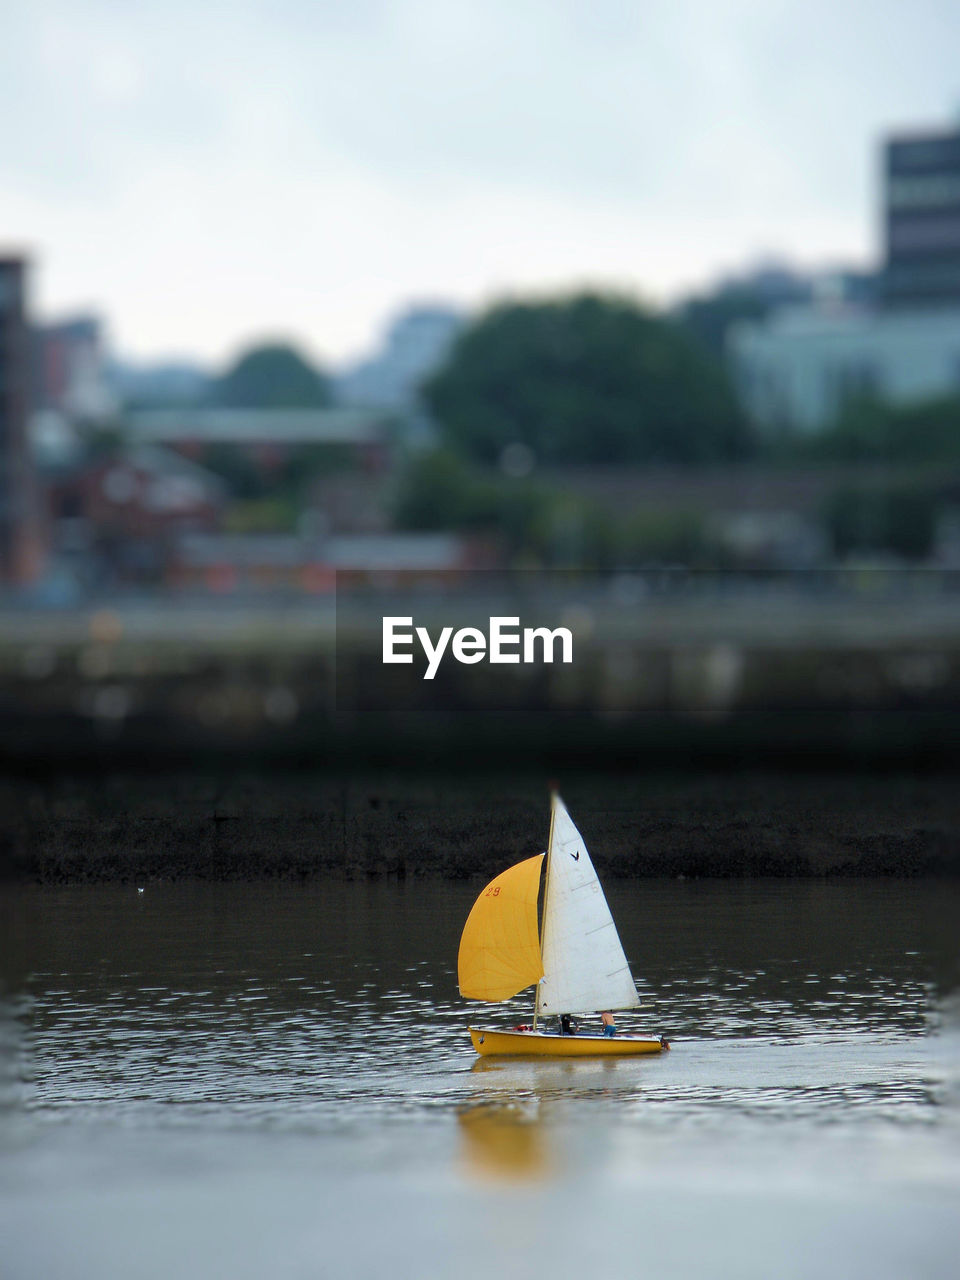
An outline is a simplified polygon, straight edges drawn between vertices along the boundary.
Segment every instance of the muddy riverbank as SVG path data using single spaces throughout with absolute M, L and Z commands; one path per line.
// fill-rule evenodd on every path
M 7 878 L 43 883 L 138 883 L 183 880 L 432 877 L 457 879 L 495 874 L 512 860 L 544 849 L 548 833 L 547 780 L 539 776 L 282 772 L 235 772 L 6 775 L 0 782 L 0 847 Z M 558 778 L 559 786 L 605 877 L 904 876 L 960 874 L 960 792 L 955 774 L 728 772 L 696 773 L 583 773 Z

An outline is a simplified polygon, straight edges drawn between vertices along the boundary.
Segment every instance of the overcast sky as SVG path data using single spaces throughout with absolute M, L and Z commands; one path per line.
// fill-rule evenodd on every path
M 34 304 L 44 318 L 91 307 L 106 318 L 114 346 L 129 357 L 193 356 L 218 362 L 257 336 L 290 336 L 330 364 L 365 351 L 390 315 L 411 300 L 447 300 L 469 307 L 506 292 L 611 284 L 661 302 L 761 256 L 783 256 L 800 264 L 871 263 L 878 253 L 878 144 L 885 131 L 949 123 L 960 107 L 960 5 L 954 0 L 277 0 L 266 3 L 208 0 L 0 0 L 0 248 L 27 247 L 35 259 Z

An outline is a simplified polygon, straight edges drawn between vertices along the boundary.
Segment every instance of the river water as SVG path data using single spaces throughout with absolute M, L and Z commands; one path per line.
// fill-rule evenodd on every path
M 0 1082 L 0 1271 L 6 1280 L 136 1280 L 140 1278 L 584 1276 L 769 1277 L 956 1277 L 960 1244 L 960 888 L 953 882 L 639 882 L 608 885 L 608 895 L 645 1007 L 622 1024 L 668 1035 L 674 1048 L 657 1058 L 569 1063 L 475 1059 L 465 1029 L 470 1019 L 510 1025 L 531 1015 L 527 995 L 504 1010 L 467 1006 L 457 995 L 455 965 L 460 928 L 479 885 L 409 881 L 364 883 L 7 889 L 3 896 L 3 1076 Z

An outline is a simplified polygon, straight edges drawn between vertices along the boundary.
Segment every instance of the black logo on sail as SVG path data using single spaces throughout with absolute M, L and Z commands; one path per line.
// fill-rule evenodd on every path
M 570 855 L 573 859 L 575 861 L 579 861 L 579 857 L 580 857 L 579 851 L 577 851 L 577 852 Z

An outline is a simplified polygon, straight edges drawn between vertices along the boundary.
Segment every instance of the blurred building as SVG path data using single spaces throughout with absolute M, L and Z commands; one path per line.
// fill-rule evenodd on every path
M 491 567 L 491 550 L 482 542 L 447 533 L 361 534 L 313 537 L 279 534 L 192 533 L 178 538 L 166 578 L 170 585 L 183 589 L 245 594 L 258 591 L 328 593 L 338 585 L 364 585 L 388 588 L 400 582 L 406 587 L 452 584 L 464 580 L 474 569 Z
M 357 462 L 374 469 L 383 462 L 389 439 L 389 417 L 383 412 L 353 408 L 325 409 L 241 409 L 184 407 L 133 411 L 126 416 L 126 427 L 130 439 L 138 443 L 164 445 L 178 450 L 188 456 L 199 457 L 210 447 L 228 445 L 245 450 L 268 466 L 282 460 L 293 449 L 306 446 L 334 448 L 349 453 Z
M 187 360 L 136 363 L 115 359 L 108 359 L 105 365 L 105 376 L 111 392 L 122 404 L 144 408 L 151 406 L 171 406 L 197 404 L 208 396 L 211 378 L 207 370 L 198 364 Z
M 61 565 L 72 567 L 79 582 L 94 587 L 160 582 L 164 577 L 176 538 L 186 533 L 217 529 L 226 497 L 226 487 L 222 479 L 173 451 L 152 445 L 136 445 L 89 461 L 86 465 L 68 472 L 52 483 L 49 496 L 55 550 Z
M 763 429 L 784 432 L 812 432 L 831 424 L 851 401 L 868 396 L 892 404 L 906 404 L 936 397 L 960 394 L 960 304 L 953 308 L 874 309 L 805 307 L 783 309 L 759 322 L 743 322 L 733 326 L 728 337 L 728 356 L 741 401 L 752 420 Z
M 100 422 L 114 415 L 118 406 L 107 380 L 100 321 L 95 317 L 81 316 L 34 329 L 33 338 L 35 406 L 39 411 L 59 413 L 72 420 Z
M 842 304 L 861 306 L 873 304 L 879 295 L 880 285 L 878 272 L 841 266 L 813 271 L 803 271 L 786 264 L 767 262 L 721 279 L 709 289 L 684 300 L 674 310 L 674 317 L 709 350 L 723 360 L 726 354 L 728 336 L 734 325 L 746 321 L 759 322 L 774 312 L 788 306 L 809 305 L 836 307 Z
M 21 583 L 33 580 L 40 573 L 43 557 L 35 479 L 28 438 L 28 425 L 31 408 L 30 377 L 30 342 L 26 298 L 27 263 L 23 257 L 0 257 L 0 582 Z
M 541 470 L 541 478 L 556 488 L 588 500 L 597 508 L 626 522 L 641 512 L 653 525 L 658 518 L 670 522 L 679 516 L 697 522 L 712 547 L 723 553 L 723 562 L 737 566 L 807 568 L 823 563 L 827 553 L 823 523 L 823 506 L 838 485 L 852 476 L 837 467 L 795 469 L 751 463 L 715 465 L 708 468 L 677 466 L 566 467 Z M 881 482 L 886 478 L 881 471 L 873 480 Z
M 385 533 L 393 526 L 393 509 L 397 485 L 397 476 L 392 470 L 375 472 L 368 471 L 338 472 L 317 476 L 309 487 L 308 500 L 310 509 L 319 514 L 325 530 L 330 533 Z
M 336 397 L 341 404 L 382 407 L 401 413 L 415 411 L 418 406 L 420 385 L 441 366 L 463 325 L 463 316 L 452 308 L 440 306 L 417 306 L 405 311 L 389 327 L 381 350 L 371 358 L 356 365 L 341 374 L 336 383 Z
M 842 266 L 827 269 L 803 270 L 785 263 L 766 261 L 739 273 L 725 277 L 716 285 L 710 297 L 719 301 L 741 297 L 748 297 L 757 301 L 765 312 L 786 306 L 823 301 L 863 304 L 873 302 L 877 294 L 877 277 L 875 272 Z
M 891 138 L 885 145 L 883 210 L 885 261 L 879 298 L 850 290 L 849 281 L 839 280 L 837 289 L 825 278 L 806 304 L 777 307 L 763 317 L 731 324 L 726 337 L 726 350 L 743 405 L 754 423 L 770 432 L 812 432 L 832 424 L 852 400 L 870 398 L 898 406 L 960 393 L 960 132 L 929 132 Z
M 884 223 L 886 258 L 884 277 L 884 294 L 888 305 L 915 307 L 942 305 L 960 307 L 960 130 L 923 132 L 890 138 L 884 148 Z

